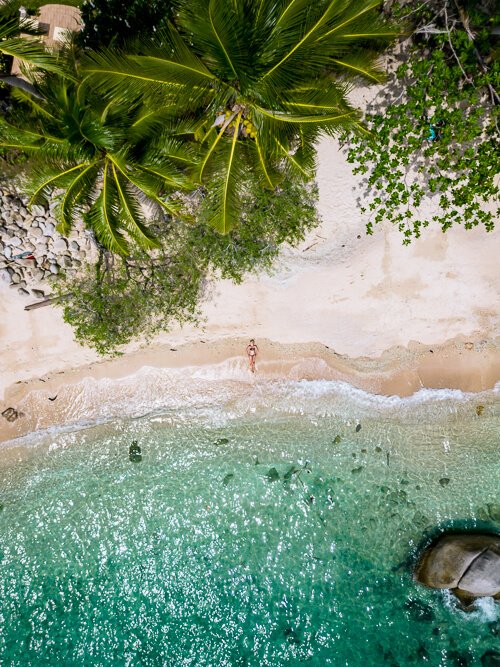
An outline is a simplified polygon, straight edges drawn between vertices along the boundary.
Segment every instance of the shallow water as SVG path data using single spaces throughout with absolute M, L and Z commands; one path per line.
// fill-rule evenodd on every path
M 172 393 L 150 416 L 122 419 L 92 427 L 34 435 L 23 440 L 27 447 L 0 471 L 0 665 L 21 665 L 268 666 L 289 665 L 479 665 L 485 651 L 499 649 L 500 610 L 491 600 L 483 600 L 471 614 L 461 612 L 447 593 L 423 589 L 411 580 L 411 564 L 419 544 L 438 527 L 462 526 L 500 530 L 492 519 L 500 504 L 498 442 L 498 392 L 472 396 L 454 392 L 422 392 L 407 400 L 374 397 L 336 382 L 265 382 L 252 385 L 198 378 L 195 391 Z M 129 461 L 129 444 L 137 438 L 144 457 L 139 464 Z M 482 415 L 476 415 L 477 404 L 485 406 Z

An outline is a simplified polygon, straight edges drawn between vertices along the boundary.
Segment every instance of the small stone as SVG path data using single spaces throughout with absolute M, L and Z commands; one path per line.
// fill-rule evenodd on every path
M 53 245 L 53 249 L 58 252 L 65 252 L 68 248 L 67 241 L 63 238 L 59 238 L 61 239 L 56 240 Z
M 57 274 L 59 269 L 58 268 L 57 264 L 51 264 L 49 269 L 51 274 L 55 275 Z
M 5 269 L 0 269 L 0 281 L 9 284 L 11 283 L 11 277 L 10 273 L 7 269 L 3 268 Z
M 360 431 L 362 427 L 361 424 L 357 424 L 356 428 L 355 429 L 356 432 L 359 432 Z
M 481 416 L 482 415 L 484 410 L 484 406 L 482 405 L 477 405 L 476 408 L 476 412 L 477 416 Z
M 447 486 L 449 484 L 450 480 L 449 478 L 441 478 L 439 481 L 440 485 L 443 487 Z
M 43 234 L 42 229 L 41 229 L 38 227 L 30 227 L 29 234 L 29 236 L 35 238 L 39 238 L 43 236 Z
M 29 296 L 29 291 L 22 287 L 20 288 L 18 288 L 18 293 L 22 296 Z
M 46 213 L 46 211 L 44 207 L 40 205 L 32 205 L 31 210 L 33 214 L 33 215 L 37 216 L 44 217 Z
M 35 245 L 28 241 L 24 241 L 23 247 L 25 251 L 29 251 L 31 252 L 35 251 Z
M 43 233 L 44 236 L 51 237 L 53 236 L 55 231 L 55 227 L 54 225 L 50 223 L 46 223 L 42 229 Z
M 11 277 L 11 282 L 16 285 L 20 283 L 21 282 L 21 278 L 18 273 L 13 273 Z
M 71 250 L 77 251 L 80 249 L 79 245 L 76 241 L 72 240 L 70 243 L 70 246 Z
M 32 289 L 31 292 L 34 297 L 42 299 L 45 298 L 45 294 L 43 290 L 37 289 Z

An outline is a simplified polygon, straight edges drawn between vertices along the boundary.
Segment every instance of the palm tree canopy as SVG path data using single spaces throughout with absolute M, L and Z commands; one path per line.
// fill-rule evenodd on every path
M 144 94 L 156 105 L 170 104 L 205 121 L 198 127 L 198 136 L 207 148 L 197 176 L 200 181 L 209 177 L 216 186 L 211 223 L 222 232 L 228 232 L 239 218 L 238 191 L 244 182 L 245 173 L 258 173 L 264 186 L 273 188 L 288 171 L 302 178 L 310 178 L 314 169 L 314 146 L 320 132 L 332 134 L 349 127 L 361 128 L 357 111 L 348 103 L 347 94 L 352 81 L 358 77 L 370 82 L 381 80 L 381 72 L 377 65 L 377 54 L 397 37 L 399 31 L 381 18 L 379 0 L 180 0 L 175 24 L 155 42 L 144 46 L 141 55 L 127 55 L 105 51 L 88 57 L 83 69 L 94 83 L 123 101 Z
M 145 248 L 155 248 L 159 243 L 148 230 L 144 206 L 162 207 L 175 215 L 177 208 L 165 195 L 186 186 L 185 170 L 195 164 L 195 152 L 182 138 L 183 126 L 176 124 L 175 129 L 165 112 L 152 111 L 140 106 L 124 106 L 96 98 L 87 87 L 54 75 L 46 77 L 40 84 L 41 102 L 22 91 L 16 91 L 16 96 L 26 104 L 15 116 L 0 119 L 0 147 L 21 150 L 33 158 L 25 185 L 32 202 L 45 203 L 55 189 L 63 189 L 56 212 L 60 222 L 59 230 L 66 234 L 81 215 L 107 249 L 124 254 L 128 252 L 129 240 Z

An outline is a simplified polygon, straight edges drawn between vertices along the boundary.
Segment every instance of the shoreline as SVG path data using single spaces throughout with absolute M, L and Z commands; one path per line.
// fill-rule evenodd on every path
M 244 351 L 247 339 L 231 338 L 187 343 L 174 348 L 167 345 L 153 346 L 115 357 L 17 382 L 6 388 L 4 399 L 0 403 L 0 413 L 10 407 L 24 414 L 11 423 L 2 417 L 0 424 L 0 442 L 6 442 L 49 427 L 75 424 L 86 417 L 86 406 L 82 406 L 82 413 L 78 414 L 78 401 L 73 400 L 88 379 L 97 383 L 122 380 L 126 378 L 133 379 L 144 368 L 172 370 L 190 369 L 213 377 L 214 382 L 236 380 L 251 386 L 260 380 L 330 380 L 343 382 L 374 395 L 408 397 L 423 389 L 447 389 L 473 393 L 491 390 L 500 379 L 500 338 L 489 340 L 459 336 L 445 343 L 434 346 L 411 341 L 407 347 L 396 346 L 387 350 L 378 357 L 351 357 L 337 353 L 327 345 L 320 343 L 284 344 L 265 339 L 258 340 L 260 352 L 257 362 L 257 374 L 253 377 L 248 370 Z M 99 420 L 99 406 L 92 417 Z M 118 382 L 113 385 L 113 390 L 120 386 Z

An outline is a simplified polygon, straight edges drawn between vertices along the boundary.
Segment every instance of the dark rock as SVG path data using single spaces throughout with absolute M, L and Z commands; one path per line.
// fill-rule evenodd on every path
M 356 428 L 355 429 L 356 432 L 359 432 L 360 431 L 362 427 L 361 424 L 357 424 Z
M 356 474 L 362 471 L 363 470 L 363 466 L 359 466 L 351 470 L 352 475 L 353 474 Z
M 382 452 L 382 448 L 380 446 L 376 446 L 375 448 L 375 452 L 380 453 Z
M 440 485 L 443 487 L 447 486 L 449 484 L 450 480 L 449 478 L 441 478 L 439 481 Z
M 488 626 L 490 633 L 494 636 L 500 636 L 500 621 L 494 621 L 490 623 L 489 622 Z
M 500 504 L 488 503 L 487 505 L 487 509 L 489 517 L 494 521 L 500 523 Z
M 229 439 L 225 438 L 218 438 L 220 439 L 216 440 L 214 444 L 217 446 L 225 445 L 229 443 Z
M 342 436 L 338 435 L 334 438 L 333 443 L 334 444 L 339 444 L 341 441 L 341 437 Z
M 292 629 L 294 628 L 287 627 L 284 631 L 284 635 L 287 639 L 290 644 L 299 644 L 302 642 L 301 641 L 296 630 Z
M 434 614 L 430 606 L 426 604 L 419 600 L 408 600 L 404 606 L 407 611 L 411 619 L 416 621 L 429 622 L 434 620 Z
M 129 460 L 132 462 L 137 463 L 141 461 L 142 461 L 142 459 L 141 448 L 136 440 L 134 440 L 130 446 L 129 449 Z
M 481 660 L 481 665 L 484 667 L 500 667 L 500 653 L 496 651 L 490 650 L 482 655 Z
M 483 414 L 484 410 L 484 406 L 482 405 L 477 405 L 476 408 L 476 412 L 477 416 L 481 416 Z
M 463 603 L 467 604 L 471 598 L 500 595 L 500 536 L 482 533 L 459 533 L 455 534 L 442 535 L 421 554 L 414 573 L 416 581 L 431 588 L 452 589 Z
M 464 654 L 454 650 L 448 651 L 448 659 L 453 667 L 469 667 L 472 663 L 473 659 L 470 654 Z
M 289 469 L 284 475 L 284 481 L 290 481 L 293 475 L 299 472 L 300 470 L 301 469 L 294 465 L 289 468 Z
M 279 473 L 275 467 L 273 467 L 268 471 L 266 476 L 269 481 L 272 482 L 277 481 L 281 478 L 280 477 Z
M 230 473 L 226 474 L 223 480 L 223 485 L 226 486 L 227 486 L 230 481 L 234 478 L 234 474 L 233 473 Z

